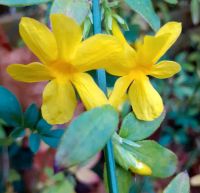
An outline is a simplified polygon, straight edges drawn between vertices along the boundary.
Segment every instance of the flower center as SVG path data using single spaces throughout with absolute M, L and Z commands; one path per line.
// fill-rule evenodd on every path
M 50 69 L 53 75 L 58 78 L 64 78 L 67 79 L 65 78 L 69 79 L 76 71 L 77 73 L 77 70 L 72 64 L 65 61 L 59 60 L 56 61 L 50 64 Z

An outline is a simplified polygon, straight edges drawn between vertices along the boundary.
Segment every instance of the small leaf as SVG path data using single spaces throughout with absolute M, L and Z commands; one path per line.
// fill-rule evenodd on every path
M 52 1 L 53 0 L 0 0 L 0 4 L 8 6 L 24 6 L 35 5 L 45 3 Z
M 42 135 L 48 134 L 52 126 L 49 124 L 48 124 L 43 118 L 39 120 L 36 126 L 36 129 L 39 134 Z
M 107 105 L 100 108 L 96 108 L 82 114 L 72 122 L 66 130 L 61 140 L 61 142 L 58 148 L 56 156 L 56 160 L 58 165 L 68 167 L 87 161 L 89 159 L 101 150 L 112 135 L 117 127 L 118 123 L 118 114 L 113 107 Z
M 29 146 L 30 148 L 33 153 L 37 153 L 38 149 L 39 151 L 40 141 L 40 136 L 36 133 L 34 133 L 30 135 L 29 140 Z
M 27 128 L 33 129 L 37 123 L 37 122 L 39 118 L 39 111 L 36 105 L 37 104 L 31 104 L 26 110 L 24 114 L 24 126 Z
M 46 134 L 42 136 L 41 137 L 43 141 L 51 147 L 53 148 L 57 148 L 57 147 L 64 132 L 64 130 L 62 129 L 58 129 L 56 130 L 52 130 L 50 131 Z
M 153 7 L 151 0 L 125 0 L 125 1 L 130 7 L 132 9 L 142 16 L 149 24 L 155 32 L 156 31 L 160 28 L 160 19 L 156 14 Z
M 19 128 L 15 128 L 10 134 L 10 137 L 14 138 L 23 137 L 25 135 L 25 131 L 24 128 L 21 127 L 17 127 Z
M 187 173 L 185 172 L 181 172 L 183 173 L 178 174 L 169 184 L 165 189 L 163 193 L 190 193 L 190 188 L 189 177 Z
M 133 147 L 127 146 L 126 147 L 134 156 L 138 160 L 146 164 L 151 168 L 152 172 L 152 176 L 156 177 L 165 178 L 170 176 L 173 175 L 176 169 L 177 162 L 177 158 L 175 154 L 169 150 L 163 147 L 154 141 L 150 140 L 143 140 L 145 141 L 140 141 L 136 143 L 141 146 L 137 147 Z
M 146 138 L 153 134 L 159 127 L 163 120 L 165 116 L 165 115 L 164 111 L 158 118 L 152 121 L 146 121 L 138 120 L 133 113 L 129 113 L 125 118 L 122 123 L 122 125 L 119 134 L 122 137 L 130 140 L 135 141 L 141 140 Z
M 21 126 L 22 124 L 23 117 L 22 113 L 22 109 L 21 106 L 18 101 L 14 94 L 13 94 L 8 90 L 5 88 L 1 86 L 0 87 L 0 118 L 4 120 L 9 126 L 14 126 L 12 127 Z
M 177 4 L 178 2 L 178 0 L 164 0 L 168 3 L 173 4 Z
M 54 0 L 54 2 L 51 9 L 51 13 L 62 13 L 73 18 L 79 23 L 81 24 L 85 19 L 89 12 L 90 8 L 89 2 L 86 0 L 78 0 L 80 1 L 74 0 Z

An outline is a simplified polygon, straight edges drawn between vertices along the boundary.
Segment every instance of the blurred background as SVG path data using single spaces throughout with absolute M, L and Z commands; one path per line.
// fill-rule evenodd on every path
M 200 0 L 179 0 L 177 4 L 170 4 L 166 1 L 158 0 L 153 1 L 156 12 L 161 19 L 162 24 L 172 20 L 182 22 L 183 27 L 183 31 L 181 36 L 165 57 L 172 59 L 180 63 L 182 67 L 182 71 L 173 78 L 165 80 L 152 80 L 154 85 L 161 95 L 165 103 L 166 117 L 159 130 L 151 137 L 170 149 L 178 155 L 179 163 L 177 173 L 181 171 L 187 170 L 191 180 L 191 193 L 200 193 Z M 27 144 L 27 139 L 26 136 L 20 144 L 13 144 L 8 147 L 0 147 L 0 192 L 12 193 L 16 192 L 20 193 L 27 192 L 54 192 L 67 193 L 65 186 L 62 182 L 67 174 L 61 174 L 56 177 L 53 176 L 54 156 L 55 150 L 48 147 L 42 143 L 38 152 L 34 156 Z M 0 6 L 0 85 L 3 85 L 15 94 L 25 110 L 32 103 L 36 103 L 39 107 L 41 104 L 41 93 L 46 83 L 39 83 L 29 84 L 17 82 L 10 78 L 7 74 L 5 70 L 8 65 L 14 63 L 19 63 L 26 64 L 36 59 L 26 47 L 19 36 L 18 29 L 19 20 L 23 16 L 27 16 L 39 19 L 43 22 L 47 22 L 47 13 L 48 5 L 41 5 L 22 8 L 11 8 L 4 6 Z M 74 178 L 72 180 L 77 193 L 103 193 L 105 192 L 102 180 L 102 172 L 103 168 L 102 155 L 98 154 L 86 167 L 81 168 L 77 168 L 70 172 Z M 153 31 L 149 27 L 142 17 L 132 11 L 123 2 L 114 10 L 125 19 L 129 27 L 129 31 L 123 31 L 126 37 L 132 44 L 137 39 L 148 33 L 153 35 Z M 160 193 L 168 183 L 170 179 L 163 180 L 146 177 L 142 177 L 134 176 L 134 182 L 130 193 Z M 0 139 L 11 131 L 8 127 L 7 131 L 3 126 L 3 122 L 0 121 Z M 83 111 L 83 107 L 79 103 L 77 114 Z M 109 76 L 109 83 L 112 84 L 114 78 Z

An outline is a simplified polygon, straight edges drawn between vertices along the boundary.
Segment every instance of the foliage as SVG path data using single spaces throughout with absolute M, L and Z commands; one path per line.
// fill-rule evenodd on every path
M 128 100 L 118 108 L 119 113 L 109 105 L 82 113 L 68 124 L 63 126 L 50 125 L 41 116 L 40 108 L 35 104 L 31 104 L 24 110 L 15 95 L 4 87 L 0 85 L 0 158 L 7 158 L 11 168 L 4 167 L 3 173 L 7 174 L 7 181 L 1 177 L 0 190 L 7 183 L 6 189 L 8 193 L 9 187 L 14 187 L 15 191 L 24 185 L 18 185 L 25 180 L 23 174 L 38 166 L 37 157 L 43 150 L 43 142 L 52 148 L 56 148 L 56 162 L 52 162 L 50 168 L 41 171 L 43 179 L 37 179 L 36 190 L 44 193 L 59 192 L 67 192 L 72 193 L 79 192 L 80 183 L 74 171 L 85 165 L 92 156 L 101 151 L 111 136 L 114 149 L 114 154 L 116 162 L 116 171 L 119 193 L 139 193 L 144 192 L 155 193 L 155 183 L 159 193 L 189 193 L 189 175 L 185 172 L 179 173 L 165 189 L 161 181 L 157 182 L 157 178 L 165 178 L 173 175 L 176 171 L 178 164 L 178 170 L 188 170 L 191 176 L 198 172 L 196 166 L 199 162 L 200 147 L 198 139 L 200 128 L 199 116 L 200 112 L 199 92 L 200 64 L 199 52 L 200 48 L 199 30 L 200 14 L 200 0 L 162 0 L 158 1 L 150 0 L 138 0 L 113 1 L 101 0 L 103 33 L 112 34 L 113 19 L 121 26 L 126 39 L 136 47 L 141 34 L 146 33 L 153 34 L 148 25 L 155 31 L 159 29 L 161 23 L 171 20 L 181 20 L 179 16 L 185 3 L 192 17 L 183 23 L 185 32 L 177 45 L 162 58 L 167 59 L 173 59 L 182 65 L 182 72 L 175 77 L 166 81 L 152 79 L 153 85 L 161 94 L 165 103 L 165 110 L 157 119 L 148 122 L 137 119 L 131 108 Z M 15 9 L 24 15 L 24 7 L 33 12 L 44 10 L 47 17 L 49 13 L 64 13 L 82 24 L 84 40 L 93 34 L 92 29 L 93 21 L 90 1 L 83 0 L 79 1 L 73 0 L 26 0 L 0 0 L 0 4 L 15 7 L 22 7 Z M 94 170 L 100 177 L 102 174 L 103 160 L 99 160 Z M 107 75 L 108 86 L 112 88 L 117 77 L 111 75 Z M 107 190 L 107 172 L 104 166 L 104 179 Z M 46 162 L 46 158 L 43 154 L 39 164 Z M 96 80 L 96 74 L 91 71 L 92 76 Z M 138 175 L 150 175 L 151 170 L 151 178 Z M 178 155 L 180 162 L 177 162 L 177 156 L 170 149 Z M 54 158 L 54 153 L 50 152 L 50 157 Z M 88 178 L 86 174 L 81 178 Z M 86 187 L 91 186 L 86 183 Z M 57 171 L 61 172 L 54 175 Z

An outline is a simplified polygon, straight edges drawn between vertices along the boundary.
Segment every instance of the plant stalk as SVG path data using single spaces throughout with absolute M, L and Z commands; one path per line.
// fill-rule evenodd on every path
M 116 175 L 115 164 L 113 149 L 112 140 L 110 139 L 107 144 L 104 150 L 105 154 L 106 167 L 107 171 L 107 178 L 108 183 L 109 193 L 118 193 L 118 188 Z M 93 21 L 94 29 L 94 34 L 96 34 L 101 33 L 101 20 L 100 1 L 98 0 L 92 0 Z M 98 70 L 97 71 L 97 78 L 99 87 L 101 88 L 103 92 L 107 95 L 106 75 L 106 74 L 104 69 L 100 69 Z

